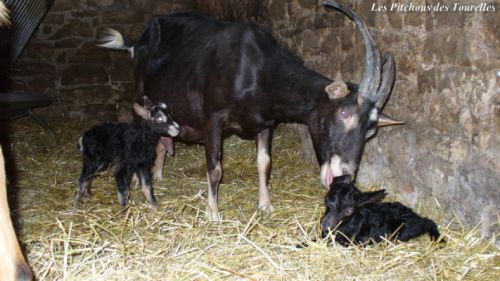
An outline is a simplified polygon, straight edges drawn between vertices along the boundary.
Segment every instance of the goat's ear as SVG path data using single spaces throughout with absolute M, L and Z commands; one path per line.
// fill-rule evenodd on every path
M 380 113 L 377 124 L 378 127 L 388 126 L 399 125 L 405 124 L 405 122 L 404 121 L 400 121 L 393 119 L 390 117 L 382 113 Z
M 145 119 L 149 119 L 150 117 L 150 111 L 136 103 L 134 103 L 133 106 L 134 110 L 138 116 L 139 115 L 141 118 Z
M 148 110 L 151 110 L 153 108 L 154 104 L 147 96 L 143 96 L 144 108 Z
M 336 99 L 341 98 L 347 95 L 348 93 L 348 88 L 346 84 L 342 81 L 335 81 L 325 87 L 325 91 L 326 91 L 330 99 Z
M 372 192 L 368 192 L 362 193 L 362 195 L 359 201 L 359 206 L 362 206 L 371 203 L 376 203 L 381 201 L 385 198 L 386 194 L 385 189 L 381 189 L 383 190 L 380 190 Z

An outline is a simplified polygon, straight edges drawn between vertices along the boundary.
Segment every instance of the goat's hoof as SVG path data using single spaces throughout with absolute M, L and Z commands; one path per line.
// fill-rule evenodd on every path
M 127 205 L 123 206 L 120 206 L 120 210 L 118 214 L 121 217 L 125 218 L 127 217 L 130 210 Z
M 81 209 L 81 203 L 79 201 L 75 201 L 74 206 L 75 209 Z
M 155 172 L 153 176 L 153 178 L 155 181 L 159 181 L 163 180 L 163 176 L 161 170 L 159 173 Z
M 266 214 L 266 215 L 272 213 L 274 210 L 274 208 L 270 202 L 265 202 L 267 203 L 259 204 L 258 208 Z
M 206 217 L 208 222 L 220 223 L 221 222 L 220 213 L 219 215 L 218 211 L 213 211 L 209 208 L 207 206 L 206 213 Z
M 152 171 L 152 175 L 153 179 L 157 181 L 161 181 L 163 178 L 163 170 L 159 168 L 153 167 Z
M 150 202 L 151 208 L 156 211 L 158 208 L 158 203 L 156 202 Z

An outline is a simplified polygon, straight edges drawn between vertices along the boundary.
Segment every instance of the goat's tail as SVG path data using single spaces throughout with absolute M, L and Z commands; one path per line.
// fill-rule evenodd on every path
M 114 29 L 107 28 L 101 33 L 103 34 L 99 37 L 95 40 L 98 42 L 96 45 L 103 48 L 115 49 L 122 50 L 126 50 L 131 53 L 132 57 L 134 53 L 134 43 L 130 39 L 124 38 L 120 32 Z

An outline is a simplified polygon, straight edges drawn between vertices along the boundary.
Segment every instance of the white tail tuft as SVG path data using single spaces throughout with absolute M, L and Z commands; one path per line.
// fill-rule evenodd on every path
M 83 153 L 84 149 L 83 144 L 83 136 L 81 136 L 78 140 L 77 147 L 80 152 Z
M 10 12 L 6 6 L 5 5 L 3 1 L 0 1 L 0 27 L 6 27 L 10 26 Z
M 105 48 L 113 49 L 126 50 L 133 54 L 133 47 L 134 46 L 130 47 L 126 45 L 123 37 L 120 32 L 114 29 L 108 28 L 106 28 L 104 32 L 102 37 L 98 38 L 97 42 L 100 42 L 97 46 Z

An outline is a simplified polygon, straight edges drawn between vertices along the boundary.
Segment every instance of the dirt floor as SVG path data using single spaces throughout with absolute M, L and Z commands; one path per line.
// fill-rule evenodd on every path
M 83 130 L 92 124 L 77 122 L 52 123 L 53 132 L 44 130 L 29 120 L 15 121 L 12 148 L 16 155 L 17 179 L 9 188 L 18 190 L 18 207 L 12 210 L 19 219 L 20 237 L 25 247 L 28 259 L 38 280 L 500 280 L 500 252 L 492 240 L 479 240 L 476 230 L 467 229 L 455 222 L 443 222 L 443 212 L 438 203 L 433 210 L 414 208 L 418 212 L 435 220 L 448 242 L 443 248 L 431 242 L 426 236 L 404 244 L 387 242 L 376 246 L 345 248 L 318 240 L 320 218 L 324 210 L 324 189 L 319 183 L 319 170 L 317 166 L 306 163 L 300 155 L 300 145 L 292 133 L 278 132 L 274 138 L 271 194 L 275 212 L 267 217 L 257 211 L 258 178 L 254 143 L 233 137 L 225 141 L 223 166 L 224 176 L 219 193 L 219 209 L 224 220 L 219 224 L 205 222 L 206 181 L 204 149 L 200 146 L 176 145 L 176 157 L 167 157 L 163 180 L 155 183 L 154 187 L 160 207 L 157 211 L 152 210 L 140 190 L 133 188 L 128 214 L 120 215 L 114 180 L 110 172 L 104 173 L 93 182 L 93 198 L 84 201 L 81 211 L 73 208 L 75 183 L 81 169 L 81 157 L 76 147 L 77 140 Z M 311 245 L 304 249 L 296 249 L 294 245 L 306 241 Z M 392 193 L 388 200 L 400 199 Z M 379 187 L 364 187 L 373 190 Z

